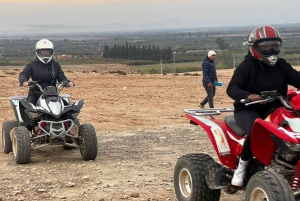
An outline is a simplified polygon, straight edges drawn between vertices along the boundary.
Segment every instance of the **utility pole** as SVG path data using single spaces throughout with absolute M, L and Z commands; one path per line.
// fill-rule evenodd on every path
M 173 55 L 173 62 L 175 66 L 175 56 L 176 52 L 174 52 Z
M 233 57 L 233 64 L 235 70 L 235 55 L 236 54 L 232 53 Z
M 163 74 L 162 71 L 162 59 L 160 59 L 161 69 L 161 74 Z
M 175 62 L 176 56 L 176 52 L 173 52 L 173 59 L 175 71 L 175 75 L 176 73 L 176 60 Z

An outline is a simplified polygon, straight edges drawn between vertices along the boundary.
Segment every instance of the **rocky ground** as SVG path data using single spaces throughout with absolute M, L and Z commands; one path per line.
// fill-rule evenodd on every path
M 176 200 L 173 185 L 173 174 L 175 163 L 180 156 L 190 153 L 208 153 L 217 159 L 213 149 L 206 135 L 199 127 L 190 125 L 188 120 L 184 117 L 184 109 L 191 108 L 197 108 L 199 103 L 205 96 L 204 90 L 201 83 L 202 78 L 201 74 L 181 75 L 137 75 L 125 66 L 118 66 L 94 65 L 92 66 L 62 66 L 68 78 L 76 83 L 78 87 L 65 89 L 63 93 L 70 94 L 72 102 L 82 98 L 86 101 L 79 117 L 81 123 L 91 123 L 96 129 L 98 141 L 98 157 L 93 161 L 83 161 L 80 154 L 79 150 L 65 150 L 60 146 L 49 146 L 32 152 L 31 163 L 24 165 L 16 165 L 11 154 L 0 153 L 0 158 L 2 162 L 0 180 L 0 200 L 132 200 L 149 201 Z M 27 95 L 27 89 L 18 89 L 18 75 L 21 69 L 17 67 L 10 68 L 2 68 L 0 72 L 1 89 L 0 106 L 0 123 L 14 119 L 14 115 L 8 100 L 9 96 Z M 232 70 L 218 70 L 219 80 L 224 82 L 224 86 L 218 87 L 215 99 L 215 107 L 232 107 L 232 101 L 225 95 L 226 86 L 232 74 Z M 222 192 L 221 201 L 238 201 L 243 200 L 243 191 L 233 195 L 228 195 Z M 128 73 L 124 75 L 107 73 L 108 69 L 117 69 Z M 221 119 L 224 116 L 216 116 Z

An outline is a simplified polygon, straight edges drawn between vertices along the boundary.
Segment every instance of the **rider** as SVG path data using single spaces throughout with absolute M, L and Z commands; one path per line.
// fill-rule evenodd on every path
M 58 62 L 54 61 L 53 54 L 54 56 L 54 47 L 52 42 L 47 39 L 40 39 L 36 44 L 36 58 L 28 64 L 25 67 L 19 76 L 19 82 L 22 86 L 27 87 L 29 78 L 30 78 L 40 84 L 42 88 L 49 86 L 56 86 L 56 79 L 58 82 L 67 81 L 69 82 L 69 86 L 74 86 L 74 83 L 68 80 L 65 75 L 61 67 Z M 28 93 L 27 101 L 35 105 L 36 105 L 38 99 L 42 93 L 38 88 L 31 88 Z
M 287 93 L 288 85 L 292 85 L 300 89 L 300 74 L 288 63 L 283 59 L 278 57 L 282 44 L 282 40 L 280 34 L 277 29 L 271 26 L 259 26 L 252 31 L 248 37 L 248 44 L 249 48 L 248 53 L 240 64 L 236 69 L 227 88 L 227 92 L 228 96 L 234 99 L 234 116 L 237 125 L 243 129 L 248 134 L 244 142 L 242 151 L 238 166 L 234 173 L 231 183 L 236 186 L 243 186 L 243 184 L 247 166 L 249 162 L 253 157 L 250 143 L 250 139 L 252 127 L 256 118 L 265 118 L 268 112 L 273 108 L 277 108 L 283 105 L 278 100 L 262 104 L 255 104 L 247 106 L 239 101 L 242 99 L 248 98 L 252 101 L 256 101 L 261 99 L 260 92 L 264 91 L 275 90 L 280 94 L 285 96 Z

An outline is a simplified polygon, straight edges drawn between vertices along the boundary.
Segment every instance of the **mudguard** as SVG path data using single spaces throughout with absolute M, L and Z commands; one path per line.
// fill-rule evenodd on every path
M 251 139 L 251 149 L 253 154 L 257 159 L 258 160 L 265 165 L 269 165 L 270 164 L 273 157 L 272 153 L 276 151 L 278 147 L 277 146 L 271 138 L 270 135 L 275 135 L 279 138 L 281 139 L 289 142 L 298 144 L 298 142 L 297 138 L 288 131 L 278 125 L 258 118 L 258 119 L 255 120 L 252 130 Z
M 81 99 L 77 101 L 72 104 L 72 107 L 74 111 L 80 111 L 83 106 L 84 102 L 84 101 L 85 100 Z
M 38 106 L 34 106 L 34 105 L 25 100 L 20 100 L 21 105 L 28 111 L 38 113 L 36 112 L 41 112 L 47 114 L 49 114 L 57 118 L 59 118 L 64 114 L 73 110 L 75 112 L 79 112 L 82 108 L 85 100 L 81 99 L 75 102 L 71 105 L 67 106 L 65 106 L 63 111 L 61 111 L 61 113 L 57 115 L 55 115 L 51 113 L 43 108 Z M 29 115 L 24 116 L 24 114 L 21 114 L 21 116 L 23 119 L 27 117 Z
M 228 188 L 231 184 L 231 178 L 234 172 L 230 169 L 228 169 L 218 163 L 211 163 L 213 164 L 209 164 L 208 167 L 205 168 L 205 177 L 207 184 L 210 189 L 223 189 Z
M 242 145 L 237 145 L 229 144 L 228 140 L 229 136 L 233 137 L 232 133 L 229 132 L 231 130 L 227 126 L 223 120 L 218 120 L 216 119 L 212 120 L 203 117 L 186 114 L 185 117 L 189 119 L 195 124 L 196 124 L 204 129 L 209 137 L 212 143 L 220 161 L 229 168 L 236 169 L 237 159 L 236 157 L 233 157 L 239 154 L 234 152 L 239 152 L 240 154 L 242 147 Z M 235 143 L 237 143 L 233 141 L 238 141 L 239 140 L 237 139 L 230 142 Z M 232 148 L 236 146 L 236 149 Z M 236 154 L 231 154 L 232 152 Z M 223 131 L 227 131 L 227 132 L 223 132 Z
M 32 104 L 30 103 L 26 100 L 20 100 L 20 102 L 26 110 L 30 111 L 31 112 L 35 112 L 36 114 L 37 110 L 36 107 Z

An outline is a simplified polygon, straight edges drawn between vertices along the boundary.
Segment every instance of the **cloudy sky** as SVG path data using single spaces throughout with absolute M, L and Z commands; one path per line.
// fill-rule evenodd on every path
M 254 25 L 292 23 L 300 23 L 300 0 L 200 0 L 80 0 L 50 0 L 46 1 L 38 0 L 0 0 L 0 31 L 12 29 L 22 29 L 30 27 L 53 25 L 68 26 L 103 26 L 109 24 L 125 24 L 134 25 L 134 27 L 140 27 L 161 28 L 167 24 L 172 24 L 172 27 L 192 26 L 196 27 L 219 26 Z

